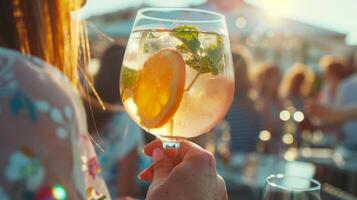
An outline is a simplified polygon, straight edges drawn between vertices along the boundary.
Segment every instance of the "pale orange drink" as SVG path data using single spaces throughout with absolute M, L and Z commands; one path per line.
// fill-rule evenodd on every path
M 125 108 L 131 117 L 145 130 L 165 140 L 174 140 L 194 137 L 209 131 L 224 117 L 232 101 L 234 89 L 234 76 L 228 36 L 225 32 L 206 31 L 198 26 L 185 23 L 184 25 L 175 25 L 170 28 L 144 28 L 134 27 L 128 42 L 122 66 L 120 81 L 120 93 Z

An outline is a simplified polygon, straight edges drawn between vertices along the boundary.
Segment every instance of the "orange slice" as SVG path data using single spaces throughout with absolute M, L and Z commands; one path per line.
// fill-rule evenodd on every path
M 176 50 L 169 48 L 165 48 L 160 50 L 150 57 L 148 59 L 144 64 L 143 68 L 140 72 L 134 89 L 134 101 L 137 106 L 137 112 L 140 118 L 140 124 L 147 128 L 157 128 L 162 126 L 171 119 L 177 110 L 183 96 L 185 83 L 185 63 L 181 55 Z

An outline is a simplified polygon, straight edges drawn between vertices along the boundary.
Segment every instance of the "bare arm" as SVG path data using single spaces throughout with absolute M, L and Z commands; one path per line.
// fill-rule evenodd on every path
M 357 119 L 357 107 L 355 107 L 347 109 L 335 110 L 319 104 L 315 103 L 311 103 L 308 107 L 308 113 L 315 117 L 319 118 L 322 122 L 322 125 L 326 127 L 335 127 L 340 125 L 348 121 L 352 120 Z

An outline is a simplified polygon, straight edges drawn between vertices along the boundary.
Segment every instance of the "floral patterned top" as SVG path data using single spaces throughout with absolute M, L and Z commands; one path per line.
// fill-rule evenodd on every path
M 35 57 L 30 57 L 8 49 L 0 48 L 0 144 L 1 148 L 0 155 L 0 200 L 16 199 L 35 200 L 53 199 L 58 200 L 66 199 L 75 200 L 79 199 L 100 200 L 110 199 L 106 186 L 100 174 L 101 170 L 90 138 L 87 132 L 86 118 L 80 98 L 66 77 L 61 74 L 58 70 Z

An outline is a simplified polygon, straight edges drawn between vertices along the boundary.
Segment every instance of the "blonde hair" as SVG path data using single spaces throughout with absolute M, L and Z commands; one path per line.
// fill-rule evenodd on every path
M 296 83 L 296 79 L 300 77 L 301 79 L 302 77 L 302 82 L 299 91 L 302 96 L 302 97 L 306 97 L 310 94 L 312 87 L 313 82 L 315 77 L 314 74 L 310 68 L 310 67 L 300 63 L 296 63 L 298 64 L 295 64 L 286 72 L 282 81 L 280 89 L 280 93 L 283 98 L 287 98 L 292 90 Z
M 78 21 L 71 19 L 71 11 L 77 9 L 83 4 L 84 0 L 1 0 L 0 5 L 0 46 L 2 46 L 20 51 L 25 54 L 37 56 L 59 69 L 75 84 L 77 83 L 77 68 L 79 53 L 79 46 L 80 42 L 79 35 L 80 29 Z

